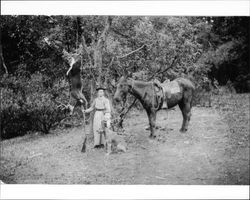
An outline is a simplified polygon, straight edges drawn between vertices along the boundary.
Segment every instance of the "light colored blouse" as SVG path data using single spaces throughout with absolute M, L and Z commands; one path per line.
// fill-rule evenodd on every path
M 104 113 L 110 113 L 111 111 L 110 103 L 108 98 L 104 97 L 97 97 L 94 101 L 91 107 L 94 109 L 100 110 L 104 110 Z

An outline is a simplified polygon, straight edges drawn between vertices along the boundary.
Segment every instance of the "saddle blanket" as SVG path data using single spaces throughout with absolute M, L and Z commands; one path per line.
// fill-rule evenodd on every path
M 173 81 L 166 83 L 162 83 L 161 86 L 165 95 L 169 98 L 170 98 L 172 94 L 175 94 L 180 92 L 180 90 L 181 92 L 180 87 L 177 81 Z

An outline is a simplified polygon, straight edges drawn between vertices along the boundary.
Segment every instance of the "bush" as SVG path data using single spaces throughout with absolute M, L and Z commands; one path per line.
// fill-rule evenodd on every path
M 1 80 L 1 138 L 6 139 L 10 138 L 24 135 L 32 131 L 39 131 L 48 134 L 51 128 L 53 128 L 60 123 L 60 121 L 66 117 L 67 112 L 58 108 L 55 98 L 61 98 L 62 95 L 65 99 L 65 95 L 56 94 L 56 91 L 49 88 L 43 82 L 48 80 L 43 75 L 39 74 L 33 74 L 30 79 L 25 77 L 19 76 L 4 76 Z M 61 90 L 57 90 L 62 94 Z
M 6 139 L 18 136 L 21 136 L 25 134 L 29 131 L 31 130 L 31 124 L 32 121 L 29 114 L 26 110 L 18 108 L 17 108 L 14 106 L 9 106 L 5 108 L 2 108 L 1 111 L 1 138 Z
M 29 104 L 29 110 L 28 108 L 30 114 L 30 118 L 33 122 L 33 127 L 32 129 L 36 131 L 40 131 L 46 134 L 48 134 L 51 128 L 54 128 L 61 120 L 65 118 L 66 114 L 62 109 L 57 108 L 57 104 L 52 100 L 52 96 L 49 94 L 39 94 L 37 93 L 32 95 L 29 99 L 28 106 Z

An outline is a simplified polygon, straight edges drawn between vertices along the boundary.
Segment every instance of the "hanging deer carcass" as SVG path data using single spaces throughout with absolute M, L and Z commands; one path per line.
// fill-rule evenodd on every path
M 60 102 L 60 106 L 62 106 L 66 108 L 66 109 L 70 109 L 70 115 L 72 115 L 75 107 L 85 105 L 85 109 L 87 106 L 87 101 L 85 97 L 82 92 L 83 88 L 83 85 L 81 77 L 81 62 L 79 62 L 81 57 L 82 47 L 81 45 L 78 49 L 77 49 L 75 53 L 68 53 L 64 48 L 61 52 L 60 48 L 56 45 L 54 41 L 50 41 L 50 39 L 46 37 L 45 36 L 44 41 L 44 42 L 50 47 L 57 50 L 58 51 L 63 54 L 62 55 L 63 59 L 69 64 L 69 68 L 66 73 L 66 76 L 69 82 L 70 90 L 70 100 L 68 104 L 69 105 L 65 105 L 61 103 Z M 77 101 L 71 105 L 72 101 L 73 100 Z
M 71 57 L 70 67 L 67 72 L 66 75 L 67 78 L 69 82 L 70 88 L 70 103 L 69 102 L 70 107 L 70 114 L 72 115 L 75 107 L 80 106 L 83 116 L 83 122 L 84 136 L 82 150 L 80 151 L 85 152 L 86 150 L 86 141 L 87 143 L 86 131 L 85 127 L 86 127 L 85 113 L 82 111 L 87 108 L 87 105 L 88 103 L 85 97 L 82 92 L 83 90 L 83 83 L 81 77 L 81 66 L 79 62 L 77 62 L 78 60 L 73 57 Z M 71 105 L 70 104 L 71 102 L 73 99 L 77 101 L 76 102 L 73 106 Z
M 69 105 L 67 105 L 60 103 L 59 107 L 60 106 L 64 106 L 63 107 L 70 110 L 70 115 L 72 115 L 74 111 L 75 107 L 80 106 L 83 115 L 84 125 L 83 130 L 84 128 L 84 136 L 83 141 L 82 152 L 85 152 L 86 148 L 86 142 L 87 140 L 85 126 L 86 126 L 85 119 L 85 113 L 82 111 L 87 108 L 88 103 L 85 97 L 82 92 L 83 88 L 83 83 L 81 77 L 81 62 L 79 62 L 81 57 L 82 47 L 81 45 L 74 54 L 70 53 L 63 49 L 62 53 L 63 55 L 62 57 L 66 60 L 70 67 L 69 68 L 66 73 L 66 76 L 69 82 L 70 90 L 69 89 L 70 96 L 70 100 L 68 104 Z M 50 47 L 54 47 L 58 49 L 56 45 L 47 38 L 44 38 L 44 40 Z M 74 99 L 76 103 L 71 104 Z
M 71 59 L 70 66 L 66 74 L 66 76 L 69 82 L 70 90 L 70 100 L 69 107 L 71 112 L 70 113 L 72 116 L 75 107 L 80 106 L 81 108 L 84 104 L 85 110 L 88 102 L 82 92 L 83 88 L 83 83 L 81 77 L 81 68 L 80 64 L 76 58 L 72 57 Z M 72 105 L 71 106 L 72 100 L 74 100 L 77 102 Z

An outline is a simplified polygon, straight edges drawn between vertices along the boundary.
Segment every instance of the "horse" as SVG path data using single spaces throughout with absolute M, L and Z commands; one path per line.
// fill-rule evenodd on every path
M 117 86 L 114 96 L 114 101 L 118 103 L 125 100 L 128 93 L 134 96 L 139 100 L 146 111 L 148 117 L 150 128 L 150 138 L 155 138 L 155 128 L 156 114 L 162 107 L 164 102 L 168 109 L 170 109 L 178 104 L 180 109 L 182 113 L 183 119 L 182 126 L 180 130 L 182 133 L 187 131 L 191 116 L 191 111 L 195 88 L 194 84 L 189 80 L 185 78 L 177 78 L 170 82 L 161 84 L 153 82 L 148 82 L 135 80 L 126 76 L 122 76 L 119 80 Z

